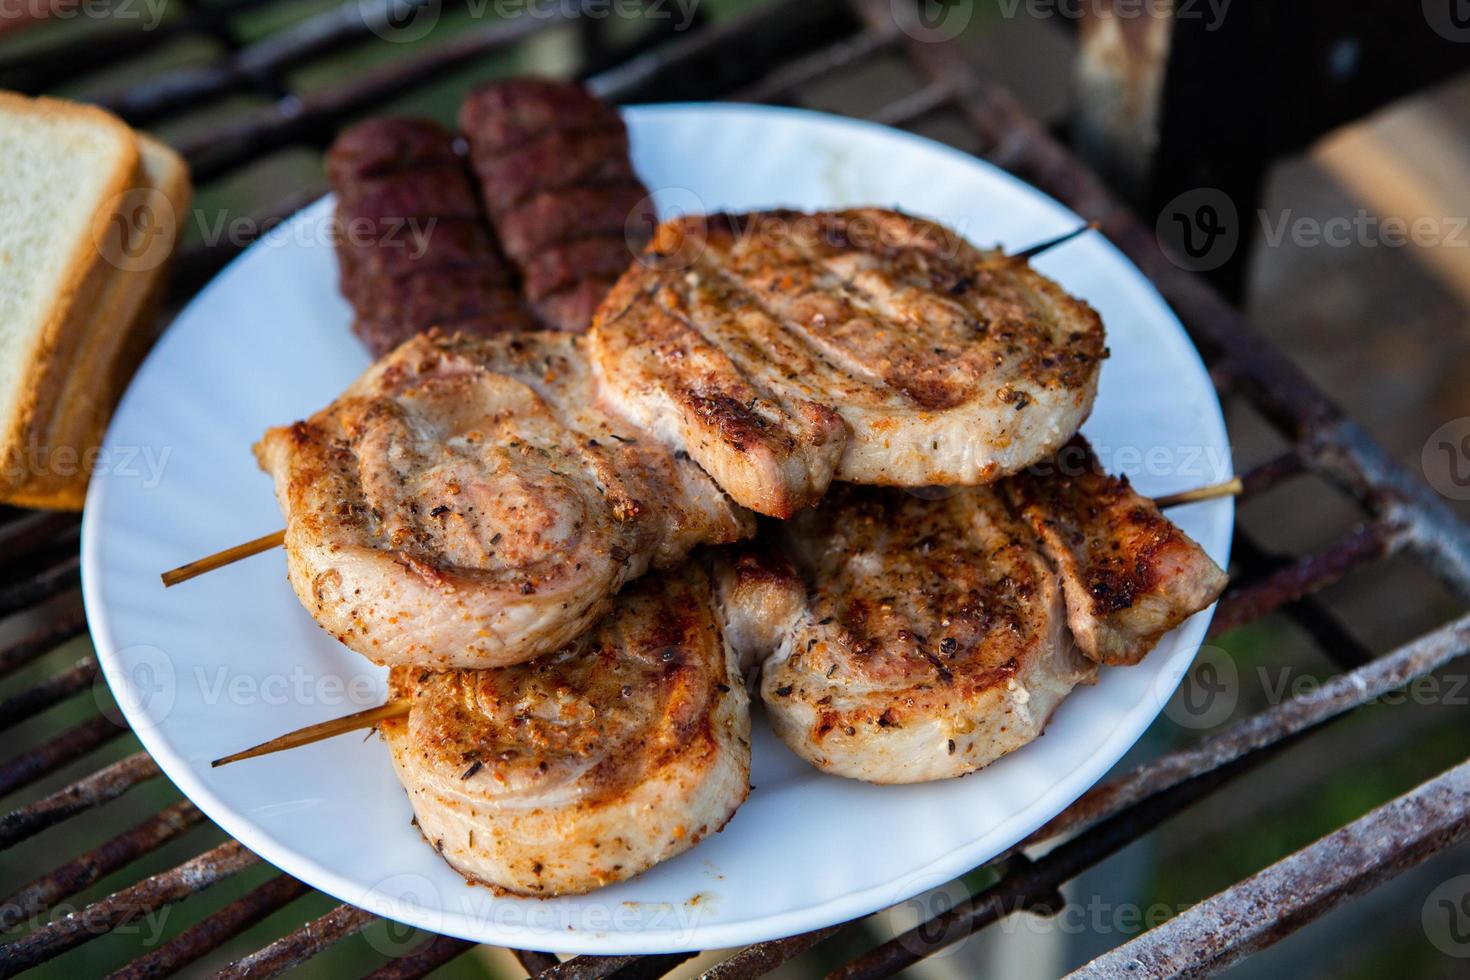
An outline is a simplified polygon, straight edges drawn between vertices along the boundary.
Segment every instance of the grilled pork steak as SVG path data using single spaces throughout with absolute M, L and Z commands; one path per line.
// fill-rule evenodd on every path
M 725 635 L 748 669 L 760 665 L 760 692 L 777 734 L 799 755 L 826 771 L 876 782 L 909 782 L 963 775 L 1034 739 L 1071 688 L 1094 677 L 1095 664 L 1135 664 L 1171 629 L 1218 598 L 1227 577 L 1199 547 L 1119 478 L 1105 476 L 1080 438 L 1042 468 L 984 487 L 920 496 L 893 489 L 845 485 L 831 490 L 820 506 L 772 529 L 765 548 L 721 562 L 719 584 Z
M 342 292 L 355 309 L 354 330 L 377 357 L 415 334 L 433 326 L 485 335 L 535 328 L 512 279 L 512 271 L 497 247 L 478 202 L 466 163 L 455 153 L 453 135 L 429 119 L 384 118 L 366 121 L 342 132 L 327 155 L 327 172 L 337 200 L 338 254 Z
M 434 672 L 398 667 L 390 674 L 393 696 L 412 698 L 409 715 L 381 726 L 425 838 L 465 877 L 528 896 L 579 893 L 633 876 L 721 829 L 748 795 L 750 757 L 748 700 L 733 658 L 723 642 L 713 613 L 708 579 L 702 568 L 690 563 L 661 576 L 650 576 L 622 593 L 596 628 L 565 648 L 528 664 L 495 670 Z
M 597 398 L 579 337 L 546 332 L 483 339 L 433 333 L 416 337 L 377 363 L 335 402 L 306 421 L 268 431 L 256 448 L 262 467 L 272 474 L 287 524 L 285 541 L 292 585 L 313 618 L 342 642 L 377 663 L 439 667 L 490 667 L 518 663 L 563 646 L 596 622 L 620 587 L 652 567 L 669 567 L 699 544 L 735 541 L 751 532 L 751 522 L 696 465 L 641 433 Z
M 797 754 L 827 772 L 879 783 L 907 783 L 954 777 L 976 770 L 1037 737 L 1062 699 L 1079 683 L 1090 683 L 1096 670 L 1068 641 L 1059 582 L 1037 550 L 1028 528 L 1010 516 L 997 494 L 987 488 L 962 491 L 944 499 L 924 500 L 900 490 L 843 486 L 783 528 L 782 543 L 795 568 L 772 556 L 745 555 L 721 568 L 721 600 L 727 635 L 744 659 L 761 661 L 760 692 L 775 731 Z
M 1106 475 L 1085 439 L 1078 436 L 1045 466 L 1006 481 L 1004 488 L 1014 507 L 1031 526 L 1061 574 L 1071 631 L 1087 656 L 1103 664 L 1133 664 L 1139 662 L 1164 634 L 1219 597 L 1229 578 L 1192 539 L 1161 514 L 1152 501 L 1134 492 L 1126 478 Z
M 763 514 L 786 517 L 818 499 L 832 479 L 883 485 L 971 485 L 991 482 L 1044 458 L 1072 436 L 1090 411 L 1104 350 L 1102 325 L 1095 312 L 1020 261 L 977 249 L 937 224 L 890 211 L 863 209 L 810 215 L 784 211 L 692 217 L 661 224 L 641 259 L 622 277 L 600 310 L 589 339 L 597 368 L 630 418 L 688 452 L 740 503 Z

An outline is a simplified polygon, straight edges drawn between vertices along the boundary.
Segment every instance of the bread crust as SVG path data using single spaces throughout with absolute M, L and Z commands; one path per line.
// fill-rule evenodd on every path
M 24 505 L 50 505 L 55 497 L 46 489 L 47 478 L 27 457 L 29 446 L 46 444 L 46 432 L 88 322 L 114 271 L 103 259 L 92 234 L 97 222 L 140 177 L 141 158 L 134 132 L 113 114 L 92 106 L 51 98 L 31 98 L 0 92 L 0 115 L 27 115 L 33 118 L 79 120 L 111 133 L 117 148 L 98 192 L 98 209 L 88 226 L 78 235 L 61 284 L 21 360 L 25 363 L 24 376 L 9 417 L 0 422 L 0 499 Z
M 120 233 L 112 218 L 131 190 L 157 190 L 173 209 L 174 236 L 191 197 L 188 170 L 182 158 L 160 142 L 134 132 L 113 115 L 95 107 L 46 98 L 32 99 L 0 92 L 0 113 L 27 113 L 44 118 L 75 118 L 113 133 L 117 143 L 116 158 L 98 197 L 101 204 L 77 241 L 68 264 L 68 274 L 29 350 L 23 356 L 26 366 L 12 415 L 3 424 L 0 453 L 3 457 L 0 498 L 18 506 L 74 510 L 82 509 L 94 450 L 99 445 L 114 404 L 148 344 L 143 313 L 155 301 L 166 263 L 160 261 L 149 268 L 119 268 L 107 260 L 105 251 Z M 48 454 L 46 466 L 32 456 L 32 447 L 44 447 Z M 64 462 L 53 458 L 59 448 L 75 456 Z M 98 242 L 99 229 L 108 239 Z

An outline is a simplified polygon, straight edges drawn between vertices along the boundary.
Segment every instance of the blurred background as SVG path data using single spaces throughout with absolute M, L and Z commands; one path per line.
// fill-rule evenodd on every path
M 1470 5 L 1432 2 L 1299 3 L 983 0 L 928 5 L 928 24 L 961 46 L 977 70 L 1007 87 L 1028 111 L 1081 152 L 1159 233 L 1171 258 L 1201 272 L 1399 461 L 1469 519 L 1453 453 L 1443 458 L 1436 446 L 1470 432 Z M 271 153 L 238 163 L 236 146 L 214 142 L 223 118 L 287 119 L 314 98 L 454 38 L 471 38 L 518 5 L 434 3 L 432 24 L 389 28 L 391 44 L 335 29 L 364 6 L 332 0 L 0 3 L 0 85 L 104 101 L 175 144 L 195 147 L 205 171 L 177 271 L 173 307 L 229 257 L 197 248 L 215 217 L 281 213 L 324 190 L 320 142 L 284 140 Z M 1055 919 L 1022 913 L 907 970 L 924 980 L 994 976 L 1017 980 L 1058 976 L 1470 757 L 1470 685 L 1462 662 L 1392 703 L 1373 704 L 1297 743 L 1064 887 L 1068 911 Z M 1119 769 L 1203 737 L 1336 673 L 1322 640 L 1380 654 L 1465 611 L 1465 604 L 1416 561 L 1402 556 L 1343 577 L 1313 597 L 1315 632 L 1279 610 L 1222 635 L 1202 652 L 1199 670 Z M 1435 890 L 1470 871 L 1470 847 L 1455 846 L 1230 970 L 1235 977 L 1466 977 L 1468 944 L 1436 941 L 1423 916 Z M 552 23 L 515 47 L 469 58 L 371 109 L 452 120 L 463 93 L 477 81 L 520 73 L 612 79 L 681 28 L 613 14 L 593 34 L 581 23 Z M 1350 532 L 1362 514 L 1342 495 L 1310 475 L 1248 501 L 1239 520 L 1279 555 L 1307 555 Z M 40 876 L 179 800 L 166 780 L 152 780 L 108 806 L 105 818 L 67 822 L 0 855 L 6 889 Z M 206 900 L 183 903 L 88 943 L 36 971 L 36 976 L 99 976 L 275 875 L 260 865 L 215 885 Z M 674 8 L 691 32 L 780 8 L 752 43 L 763 56 L 848 30 L 834 4 L 691 0 Z M 865 116 L 899 92 L 901 55 L 879 52 L 801 89 L 803 106 Z M 811 977 L 987 883 L 984 870 L 873 920 L 862 935 L 819 946 L 778 969 L 779 978 Z M 195 821 L 141 859 L 86 883 L 65 901 L 76 908 L 224 840 L 207 821 Z M 300 976 L 361 975 L 413 941 L 405 932 L 379 922 L 303 964 Z M 335 907 L 315 893 L 291 903 L 186 970 L 201 975 Z M 109 708 L 100 683 L 5 733 L 10 752 Z M 6 812 L 139 748 L 125 733 L 0 801 Z M 760 98 L 762 79 L 741 76 L 751 49 L 733 47 L 686 81 L 687 99 L 746 90 Z M 1259 461 L 1281 451 L 1281 438 L 1243 398 L 1227 405 L 1236 460 Z M 506 951 L 479 949 L 453 959 L 436 977 L 523 977 L 525 972 Z M 91 651 L 83 636 L 6 678 L 0 697 L 51 676 Z M 912 129 L 978 151 L 965 125 L 942 113 L 917 118 Z M 19 616 L 0 624 L 0 637 L 21 636 L 34 626 Z M 721 957 L 715 952 L 680 967 L 691 977 Z M 271 82 L 251 77 L 259 60 L 270 61 Z M 9 940 L 36 923 L 10 923 Z

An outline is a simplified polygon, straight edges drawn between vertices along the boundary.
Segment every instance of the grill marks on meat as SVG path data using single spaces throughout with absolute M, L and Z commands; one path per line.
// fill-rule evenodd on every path
M 1055 708 L 1076 684 L 1092 682 L 1096 664 L 1135 664 L 1171 629 L 1216 600 L 1227 577 L 1198 546 L 1120 478 L 1106 476 L 1080 436 L 1044 466 L 988 487 L 958 489 L 929 499 L 894 489 L 842 485 L 830 491 L 821 506 L 775 528 L 765 548 L 721 561 L 718 580 L 725 634 L 747 668 L 761 666 L 760 691 L 777 734 L 799 755 L 828 772 L 875 782 L 908 782 L 950 777 L 973 771 L 1038 737 Z
M 366 121 L 343 132 L 327 155 L 327 171 L 337 199 L 341 288 L 356 312 L 354 329 L 377 357 L 432 325 L 481 335 L 534 328 L 511 278 L 511 272 L 486 224 L 470 176 L 449 132 L 430 120 L 387 118 Z
M 1105 664 L 1133 664 L 1139 662 L 1164 634 L 1219 597 L 1229 578 L 1189 536 L 1162 515 L 1153 502 L 1134 491 L 1126 478 L 1106 475 L 1085 438 L 1076 437 L 1047 465 L 1008 481 L 1003 485 L 1012 504 L 1033 529 L 1062 576 L 1071 631 L 1088 657 Z
M 421 830 L 449 863 L 467 878 L 523 895 L 576 894 L 625 879 L 683 851 L 725 825 L 749 791 L 750 724 L 746 692 L 715 620 L 708 577 L 699 566 L 691 564 L 629 587 L 595 628 L 567 647 L 528 664 L 496 670 L 434 672 L 396 667 L 389 681 L 394 696 L 412 698 L 409 716 L 381 726 L 400 778 L 408 792 Z
M 485 338 L 432 333 L 414 338 L 380 361 L 331 405 L 305 422 L 269 431 L 256 448 L 261 464 L 275 479 L 277 496 L 287 520 L 286 541 L 292 585 L 312 616 L 343 643 L 377 663 L 440 667 L 488 667 L 519 663 L 563 646 L 598 620 L 620 587 L 651 568 L 670 567 L 699 544 L 731 542 L 751 533 L 751 522 L 693 462 L 648 439 L 598 400 L 579 337 L 547 333 Z
M 720 582 L 727 634 L 744 657 L 764 660 L 759 688 L 776 733 L 799 755 L 826 772 L 880 783 L 906 783 L 953 777 L 974 771 L 1037 737 L 1062 699 L 1079 683 L 1090 683 L 1096 670 L 1067 640 L 1060 587 L 1025 525 L 1014 519 L 991 488 L 965 490 L 943 499 L 926 500 L 892 489 L 843 486 L 833 490 L 820 508 L 799 515 L 780 530 L 781 543 L 792 564 L 771 555 L 745 557 L 722 568 Z
M 863 209 L 810 215 L 784 211 L 688 218 L 661 224 L 641 260 L 622 277 L 605 303 L 592 330 L 592 355 L 626 412 L 667 440 L 681 443 L 740 503 L 761 513 L 784 518 L 819 498 L 832 478 L 881 486 L 970 485 L 991 482 L 1046 457 L 1074 433 L 1091 408 L 1104 349 L 1102 325 L 1095 312 L 1019 261 L 976 249 L 939 225 L 888 210 Z
M 479 179 L 484 200 L 506 252 L 521 272 L 526 295 L 547 325 L 570 331 L 585 331 L 602 299 L 650 236 L 656 220 L 647 191 L 632 168 L 626 129 L 616 108 L 601 101 L 574 83 L 524 79 L 492 84 L 471 93 L 461 108 L 460 125 L 469 141 L 474 170 Z

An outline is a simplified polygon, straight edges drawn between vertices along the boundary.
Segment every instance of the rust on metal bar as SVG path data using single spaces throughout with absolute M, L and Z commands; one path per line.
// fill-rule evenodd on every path
M 8 977 L 83 944 L 147 913 L 180 901 L 257 862 L 258 858 L 236 841 L 231 840 L 167 871 L 151 877 L 36 929 L 23 937 L 0 947 L 0 977 Z
M 135 125 L 142 125 L 183 109 L 194 110 L 225 95 L 261 87 L 262 82 L 322 55 L 333 53 L 379 36 L 394 0 L 342 4 L 310 15 L 262 39 L 202 66 L 190 66 L 162 72 L 98 102 Z M 464 6 L 462 0 L 453 6 Z
M 837 925 L 746 947 L 702 974 L 700 980 L 734 980 L 765 975 L 786 961 L 806 951 L 840 931 L 851 923 L 841 923 Z
M 351 905 L 341 905 L 319 918 L 308 923 L 263 948 L 228 965 L 216 974 L 217 980 L 264 980 L 278 975 L 301 964 L 329 946 L 360 931 L 380 917 Z
M 1247 622 L 1253 621 L 1282 606 L 1339 580 L 1357 567 L 1392 553 L 1396 538 L 1382 524 L 1374 522 L 1360 526 L 1339 542 L 1283 568 L 1260 581 L 1231 590 L 1221 601 L 1210 627 L 1209 636 L 1214 637 Z
M 287 98 L 241 122 L 230 122 L 184 142 L 179 148 L 189 161 L 197 184 L 215 179 L 265 153 L 326 132 L 335 122 L 392 97 L 399 97 L 413 89 L 567 21 L 564 15 L 546 18 L 524 16 L 473 28 L 420 55 L 400 58 L 379 69 L 358 76 L 352 83 L 307 96 Z
M 0 733 L 26 720 L 88 688 L 98 676 L 99 668 L 95 657 L 88 656 L 67 670 L 7 699 L 0 703 Z
M 68 730 L 53 740 L 0 764 L 0 799 L 128 732 L 104 715 L 98 715 Z
M 106 767 L 40 800 L 0 817 L 0 849 L 7 848 L 47 828 L 116 798 L 139 783 L 161 775 L 157 765 L 146 752 L 138 752 Z
M 0 676 L 10 673 L 82 634 L 86 629 L 85 615 L 78 596 L 77 603 L 61 612 L 52 620 L 0 650 Z
M 1244 487 L 1242 498 L 1248 498 L 1264 494 L 1292 478 L 1307 473 L 1307 468 L 1299 453 L 1294 450 L 1288 450 L 1248 470 L 1242 477 Z
M 1071 976 L 1082 978 L 1133 976 L 1194 978 L 1216 974 L 1250 954 L 1271 945 L 1356 895 L 1362 894 L 1470 836 L 1470 762 L 1465 762 L 1346 826 L 1087 964 Z
M 102 878 L 177 837 L 202 820 L 202 813 L 186 799 L 168 807 L 134 827 L 32 882 L 0 903 L 0 930 L 9 930 L 24 921 L 45 913 L 58 902 L 79 892 Z
M 1286 700 L 1203 740 L 1200 744 L 1162 756 L 1119 778 L 1094 787 L 1017 847 L 1028 847 L 1092 824 L 1152 795 L 1309 730 L 1401 688 L 1470 653 L 1470 615 L 1467 615 L 1351 672 L 1336 676 L 1308 693 Z
M 475 943 L 442 935 L 430 938 L 403 955 L 389 961 L 365 976 L 364 980 L 417 980 L 475 947 Z M 533 976 L 540 972 L 527 967 L 528 972 Z M 548 954 L 531 954 L 540 957 Z
M 553 954 L 539 951 L 518 949 L 511 949 L 511 953 L 529 975 L 534 977 L 558 965 L 561 961 Z
M 290 875 L 280 874 L 184 931 L 170 941 L 109 975 L 108 980 L 151 980 L 172 975 L 286 905 L 309 892 L 310 888 Z

